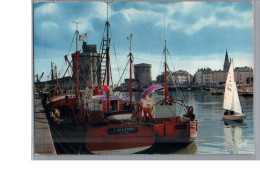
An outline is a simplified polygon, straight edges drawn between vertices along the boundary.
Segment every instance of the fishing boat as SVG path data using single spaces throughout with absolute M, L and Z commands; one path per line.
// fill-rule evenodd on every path
M 223 109 L 225 109 L 225 112 L 223 116 L 222 116 L 224 120 L 241 121 L 247 117 L 245 116 L 247 115 L 243 114 L 239 98 L 237 88 L 236 82 L 234 80 L 234 67 L 233 60 L 231 60 L 230 66 L 225 86 L 225 90 L 223 104 Z
M 76 36 L 76 51 L 72 56 L 72 61 L 71 63 L 65 55 L 65 60 L 69 64 L 65 73 L 72 67 L 75 79 L 75 85 L 74 94 L 66 95 L 55 95 L 55 91 L 45 97 L 45 111 L 51 127 L 53 139 L 55 147 L 59 147 L 59 152 L 80 154 L 82 151 L 95 154 L 130 154 L 139 152 L 150 148 L 154 143 L 154 129 L 152 123 L 147 123 L 133 122 L 134 115 L 141 110 L 132 99 L 132 82 L 129 89 L 130 91 L 130 96 L 129 100 L 123 100 L 113 91 L 113 87 L 110 82 L 112 78 L 111 74 L 110 51 L 110 37 L 109 32 L 110 24 L 107 18 L 101 49 L 101 61 L 93 78 L 92 82 L 89 82 L 85 89 L 79 90 L 79 73 L 78 64 L 80 52 L 78 50 L 78 43 L 79 33 L 77 28 L 75 32 Z M 130 73 L 132 71 L 132 54 L 130 49 L 129 59 L 130 65 Z M 93 86 L 95 80 L 99 77 L 101 80 L 97 86 Z M 132 79 L 132 72 L 130 74 L 130 83 Z M 130 46 L 131 44 L 132 34 L 130 37 Z
M 152 124 L 150 123 L 135 122 L 135 118 L 133 113 L 142 112 L 138 106 L 137 108 L 138 103 L 134 102 L 132 96 L 132 62 L 133 64 L 131 48 L 131 42 L 133 35 L 131 34 L 129 38 L 130 42 L 129 65 L 130 63 L 130 75 L 129 100 L 124 100 L 114 93 L 109 81 L 111 72 L 109 72 L 110 68 L 109 46 L 110 42 L 105 42 L 106 46 L 101 47 L 106 49 L 106 76 L 103 82 L 103 90 L 95 91 L 101 93 L 96 95 L 92 93 L 85 99 L 87 107 L 83 108 L 87 111 L 89 109 L 90 115 L 88 123 L 92 125 L 87 129 L 86 138 L 86 149 L 93 154 L 130 154 L 139 152 L 149 149 L 154 143 L 154 129 Z M 109 34 L 108 35 L 110 23 L 107 20 L 106 26 L 107 36 L 105 40 L 110 41 Z
M 142 119 L 148 122 L 152 122 L 154 126 L 155 136 L 155 140 L 156 144 L 165 143 L 174 143 L 178 144 L 187 145 L 191 143 L 195 140 L 197 136 L 198 126 L 198 121 L 195 120 L 195 116 L 193 112 L 193 107 L 188 105 L 185 101 L 185 98 L 181 99 L 178 99 L 170 97 L 168 92 L 167 79 L 168 74 L 167 69 L 169 68 L 167 64 L 167 55 L 168 51 L 167 46 L 167 41 L 165 40 L 164 54 L 165 58 L 164 67 L 164 88 L 160 85 L 153 85 L 147 89 L 143 93 L 141 102 L 143 110 L 142 115 Z M 149 96 L 151 93 L 162 90 L 164 93 L 163 97 L 159 96 Z M 177 105 L 178 105 L 185 110 L 185 114 L 181 116 L 177 113 Z M 180 91 L 176 85 L 175 86 L 176 91 L 181 95 Z M 169 74 L 172 79 L 174 74 Z

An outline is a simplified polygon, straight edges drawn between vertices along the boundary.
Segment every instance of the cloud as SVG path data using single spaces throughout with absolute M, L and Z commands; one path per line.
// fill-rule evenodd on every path
M 58 7 L 57 3 L 44 3 L 43 5 L 39 6 L 36 8 L 35 8 L 34 12 L 35 10 L 35 15 L 47 15 L 57 13 Z
M 194 24 L 189 28 L 186 28 L 184 32 L 185 33 L 190 35 L 200 30 L 204 27 L 211 25 L 215 23 L 216 19 L 214 16 L 212 16 L 208 18 L 202 18 L 200 19 Z
M 127 61 L 128 47 L 128 42 L 126 38 L 130 33 L 134 33 L 133 47 L 133 51 L 135 59 L 134 63 L 151 63 L 153 66 L 153 79 L 158 75 L 161 65 L 163 46 L 164 42 L 163 35 L 164 26 L 163 17 L 165 16 L 166 33 L 168 49 L 175 55 L 172 58 L 176 70 L 187 70 L 193 75 L 198 68 L 208 67 L 215 69 L 223 68 L 224 56 L 226 47 L 238 54 L 243 54 L 252 52 L 253 45 L 252 6 L 242 7 L 245 5 L 250 5 L 250 3 L 241 3 L 237 9 L 236 3 L 201 2 L 116 2 L 109 5 L 109 19 L 111 23 L 111 28 L 113 48 L 115 44 L 120 72 L 122 72 Z M 37 69 L 45 68 L 43 64 L 48 64 L 46 70 L 50 68 L 49 61 L 54 59 L 58 66 L 64 61 L 64 56 L 67 52 L 71 44 L 75 28 L 73 21 L 81 21 L 79 28 L 80 35 L 88 31 L 88 37 L 87 42 L 90 44 L 97 44 L 98 49 L 106 20 L 106 4 L 98 2 L 75 2 L 71 3 L 65 2 L 58 2 L 56 3 L 39 3 L 34 10 L 34 42 L 35 66 L 40 65 Z M 252 64 L 252 57 L 246 56 L 232 55 L 235 61 L 235 65 L 243 66 Z M 118 75 L 117 69 L 117 65 L 113 63 L 112 66 L 116 80 Z M 75 51 L 75 39 L 71 51 Z M 216 54 L 224 50 L 223 54 Z M 110 52 L 113 53 L 112 47 Z
M 47 30 L 54 29 L 58 28 L 58 24 L 54 22 L 49 21 L 45 21 L 41 23 L 41 26 L 43 30 Z
M 166 18 L 166 27 L 169 26 L 173 30 L 181 30 L 185 33 L 189 35 L 198 32 L 204 28 L 211 26 L 214 27 L 224 27 L 247 28 L 252 28 L 252 10 L 247 10 L 242 12 L 234 8 L 234 3 L 223 7 L 221 3 L 212 5 L 208 3 L 204 2 L 184 2 L 182 3 L 176 3 L 168 4 L 166 9 L 163 9 L 161 4 L 154 4 L 146 7 L 146 10 L 140 10 L 134 7 L 130 8 L 124 8 L 119 11 L 125 18 L 129 23 L 136 22 L 148 21 L 153 22 L 155 26 L 163 26 L 164 24 L 162 20 L 164 15 Z M 225 17 L 220 17 L 216 15 L 225 15 Z M 189 21 L 191 20 L 195 20 L 191 23 Z M 119 12 L 114 12 L 115 15 Z M 178 18 L 175 17 L 178 15 Z

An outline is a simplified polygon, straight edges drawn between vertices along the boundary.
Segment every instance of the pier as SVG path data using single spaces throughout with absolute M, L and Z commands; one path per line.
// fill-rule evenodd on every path
M 48 121 L 44 112 L 44 110 L 40 99 L 35 99 L 35 103 L 34 108 L 35 109 L 34 116 L 34 154 L 37 155 L 56 155 L 56 151 L 53 142 L 49 126 Z

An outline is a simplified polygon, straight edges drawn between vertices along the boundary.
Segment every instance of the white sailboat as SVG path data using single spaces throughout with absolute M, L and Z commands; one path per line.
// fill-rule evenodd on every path
M 231 60 L 231 62 L 227 78 L 225 87 L 225 91 L 223 105 L 223 109 L 225 109 L 226 110 L 223 116 L 223 119 L 226 120 L 241 121 L 246 118 L 246 115 L 242 113 L 242 110 L 238 94 L 236 83 L 234 80 L 234 71 L 233 60 Z

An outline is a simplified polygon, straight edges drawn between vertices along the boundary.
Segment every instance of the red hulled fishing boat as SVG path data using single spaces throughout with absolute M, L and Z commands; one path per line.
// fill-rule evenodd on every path
M 65 60 L 69 65 L 65 73 L 67 72 L 73 61 L 73 71 L 75 79 L 75 87 L 74 94 L 55 95 L 55 89 L 48 95 L 44 99 L 44 103 L 45 111 L 50 122 L 55 147 L 59 147 L 61 153 L 81 153 L 82 151 L 97 154 L 129 154 L 139 152 L 147 149 L 154 144 L 154 130 L 153 125 L 146 123 L 141 123 L 133 122 L 133 116 L 136 112 L 135 109 L 136 105 L 132 100 L 132 92 L 130 91 L 130 100 L 123 100 L 114 92 L 110 82 L 111 77 L 110 51 L 110 41 L 109 30 L 110 24 L 107 19 L 105 27 L 106 35 L 103 39 L 102 45 L 101 62 L 98 68 L 99 70 L 105 66 L 104 75 L 101 75 L 101 84 L 94 87 L 92 82 L 83 90 L 79 90 L 78 76 L 79 72 L 78 67 L 79 54 L 78 47 L 78 41 L 79 33 L 76 28 L 76 52 L 72 56 L 72 61 L 71 63 L 65 55 Z M 132 65 L 131 51 L 130 49 L 130 65 Z M 96 71 L 94 79 L 97 78 L 98 73 Z
M 143 92 L 141 101 L 143 109 L 142 115 L 142 119 L 148 122 L 153 122 L 154 124 L 155 138 L 155 142 L 160 143 L 164 142 L 171 143 L 177 143 L 186 145 L 189 144 L 195 140 L 197 136 L 198 127 L 198 123 L 195 119 L 195 116 L 193 112 L 193 107 L 185 104 L 183 99 L 170 98 L 168 94 L 167 79 L 167 67 L 168 69 L 167 62 L 167 43 L 165 39 L 165 44 L 164 53 L 165 57 L 164 70 L 164 87 L 160 85 L 153 85 L 147 89 Z M 163 97 L 156 95 L 158 96 L 148 97 L 153 92 L 159 90 L 164 88 L 164 94 Z M 178 116 L 176 109 L 177 105 L 184 108 L 186 113 L 182 116 Z M 175 84 L 176 92 L 179 92 Z M 172 78 L 173 78 L 173 74 L 169 74 Z

